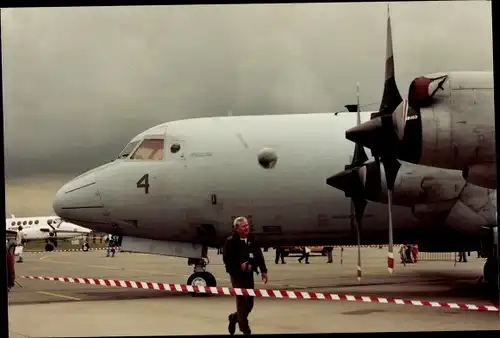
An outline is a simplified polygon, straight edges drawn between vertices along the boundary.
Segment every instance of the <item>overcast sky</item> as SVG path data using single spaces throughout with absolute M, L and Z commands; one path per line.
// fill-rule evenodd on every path
M 133 7 L 2 9 L 2 37 L 7 195 L 7 212 L 24 216 L 52 213 L 51 200 L 56 190 L 67 179 L 114 158 L 133 136 L 150 127 L 171 120 L 194 117 L 224 115 L 231 109 L 233 115 L 338 111 L 355 100 L 356 81 L 361 82 L 361 104 L 377 103 L 365 109 L 377 109 L 383 89 L 385 50 L 386 5 L 381 3 L 332 4 L 191 6 L 159 6 Z M 438 71 L 457 70 L 492 70 L 491 2 L 444 2 L 391 3 L 391 13 L 397 83 L 403 96 L 414 77 Z

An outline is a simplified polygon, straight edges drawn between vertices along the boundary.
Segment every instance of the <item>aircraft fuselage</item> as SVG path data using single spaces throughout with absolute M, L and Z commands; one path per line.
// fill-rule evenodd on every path
M 211 244 L 217 244 L 230 232 L 233 217 L 242 215 L 250 217 L 253 233 L 264 245 L 337 244 L 354 244 L 356 236 L 351 219 L 351 202 L 343 192 L 326 184 L 326 178 L 342 170 L 350 162 L 355 144 L 345 139 L 344 131 L 356 124 L 356 114 L 344 113 L 339 114 L 326 113 L 322 114 L 306 114 L 226 117 L 182 120 L 162 124 L 136 136 L 130 143 L 154 136 L 165 138 L 163 160 L 131 159 L 119 159 L 90 171 L 69 182 L 58 192 L 54 202 L 54 209 L 59 216 L 69 221 L 97 231 L 160 240 L 200 243 L 200 238 Z M 418 220 L 408 206 L 393 206 L 395 242 L 414 241 L 444 234 L 445 239 L 453 231 L 439 220 Z M 388 217 L 387 204 L 368 203 L 363 219 L 362 243 L 386 243 Z M 259 162 L 259 153 L 268 159 L 276 156 L 277 160 L 273 168 L 264 168 Z M 363 112 L 362 121 L 369 120 L 370 112 Z

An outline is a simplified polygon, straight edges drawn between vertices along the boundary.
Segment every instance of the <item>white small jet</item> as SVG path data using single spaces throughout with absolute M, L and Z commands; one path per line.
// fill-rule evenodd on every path
M 34 240 L 44 240 L 48 241 L 50 238 L 57 246 L 57 239 L 67 239 L 82 235 L 91 233 L 93 230 L 62 220 L 57 216 L 22 217 L 18 218 L 13 215 L 11 218 L 6 218 L 6 232 L 12 236 L 16 235 L 21 227 L 27 242 Z

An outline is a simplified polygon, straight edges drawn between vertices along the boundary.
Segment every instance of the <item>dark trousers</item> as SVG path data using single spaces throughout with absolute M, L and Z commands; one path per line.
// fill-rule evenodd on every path
M 326 249 L 328 260 L 329 263 L 333 262 L 333 248 L 328 248 Z
M 284 249 L 280 248 L 276 248 L 275 251 L 276 251 L 275 260 L 276 265 L 279 261 L 281 258 L 281 262 L 284 263 Z
M 251 332 L 248 321 L 248 317 L 252 310 L 254 305 L 254 297 L 248 296 L 236 296 L 236 307 L 237 311 L 231 314 L 231 318 L 237 318 L 238 325 L 241 332 L 245 334 L 250 334 Z M 231 281 L 233 288 L 241 288 L 254 289 L 254 284 L 253 273 L 247 273 L 245 276 L 237 278 L 231 277 Z
M 306 253 L 305 251 L 301 254 L 303 255 L 299 258 L 299 262 L 301 262 L 304 258 L 305 260 L 305 262 L 308 263 L 310 253 Z

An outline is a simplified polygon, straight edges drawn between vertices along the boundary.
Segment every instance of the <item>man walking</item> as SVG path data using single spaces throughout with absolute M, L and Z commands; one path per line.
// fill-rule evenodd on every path
M 303 252 L 302 256 L 298 259 L 299 263 L 302 263 L 302 260 L 305 259 L 305 264 L 309 264 L 309 257 L 311 250 L 310 248 L 306 246 L 307 247 L 303 247 Z
M 233 223 L 233 234 L 226 239 L 223 250 L 223 260 L 226 270 L 230 277 L 233 288 L 241 288 L 254 289 L 254 279 L 253 272 L 258 273 L 257 267 L 259 269 L 265 284 L 268 281 L 267 270 L 263 254 L 258 244 L 249 233 L 249 224 L 247 218 L 243 217 L 237 217 Z M 229 322 L 228 329 L 230 335 L 234 335 L 236 328 L 236 323 L 238 323 L 240 331 L 245 335 L 250 335 L 251 331 L 248 321 L 248 316 L 253 308 L 254 302 L 254 298 L 250 296 L 236 296 L 236 305 L 237 311 L 230 314 L 228 318 Z

